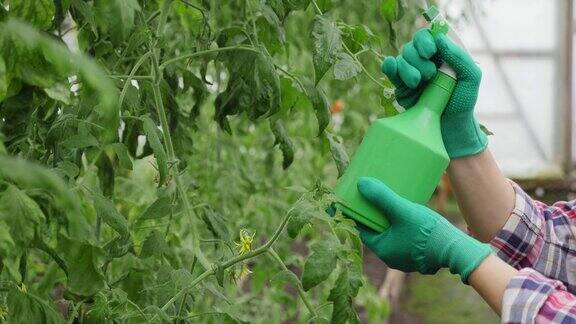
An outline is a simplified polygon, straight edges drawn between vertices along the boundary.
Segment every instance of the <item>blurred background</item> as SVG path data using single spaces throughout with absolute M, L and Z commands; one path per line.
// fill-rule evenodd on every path
M 439 3 L 457 23 L 461 36 L 482 68 L 484 77 L 480 94 L 478 114 L 481 120 L 495 135 L 490 142 L 490 146 L 506 174 L 515 178 L 560 178 L 572 167 L 574 162 L 573 119 L 572 109 L 573 105 L 573 40 L 573 1 L 520 0 L 494 1 L 448 1 Z

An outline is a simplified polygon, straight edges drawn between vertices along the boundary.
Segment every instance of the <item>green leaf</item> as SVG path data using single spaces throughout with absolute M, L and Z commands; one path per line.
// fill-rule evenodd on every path
M 15 243 L 10 234 L 10 228 L 6 222 L 4 221 L 0 221 L 0 258 L 5 258 L 9 255 L 15 252 Z
M 387 87 L 382 90 L 380 97 L 380 104 L 384 109 L 385 117 L 390 117 L 398 114 L 399 112 L 395 105 L 397 105 L 395 95 L 395 89 L 393 85 L 389 79 L 385 79 L 383 84 Z
M 59 235 L 57 251 L 63 256 L 68 268 L 68 276 L 67 285 L 69 290 L 74 293 L 83 296 L 90 296 L 104 288 L 105 280 L 99 269 L 99 260 L 104 254 L 102 249 L 84 242 L 73 240 L 63 235 Z
M 479 124 L 479 126 L 482 132 L 483 132 L 488 136 L 494 135 L 495 134 L 484 125 L 483 124 Z
M 6 298 L 8 309 L 8 317 L 7 319 L 9 323 L 36 323 L 55 324 L 66 323 L 62 317 L 54 308 L 41 298 L 30 293 L 25 292 L 14 286 L 9 291 Z
M 336 61 L 337 58 L 342 48 L 342 41 L 340 31 L 333 22 L 324 16 L 319 16 L 317 15 L 314 20 L 312 30 L 313 56 L 313 60 L 315 72 L 315 81 L 317 85 L 324 75 Z
M 302 104 L 307 103 L 307 98 L 305 93 L 303 93 L 304 89 L 297 88 L 292 80 L 293 79 L 283 78 L 281 80 L 282 110 L 282 115 L 287 116 L 292 108 Z
M 37 226 L 41 224 L 45 219 L 44 214 L 36 202 L 14 185 L 8 185 L 7 189 L 1 193 L 0 200 L 0 220 L 9 225 L 10 234 L 20 250 L 26 248 L 33 240 Z
M 301 197 L 294 205 L 289 211 L 289 220 L 287 226 L 287 231 L 289 236 L 293 239 L 298 235 L 300 231 L 306 224 L 310 224 L 311 219 L 316 212 L 317 214 L 318 210 L 317 205 L 316 205 L 305 197 Z
M 74 179 L 80 172 L 80 171 L 79 167 L 75 164 L 69 161 L 61 161 L 63 162 L 58 162 L 56 170 L 59 172 L 61 172 L 63 176 L 67 176 L 70 179 Z
M 304 10 L 308 7 L 311 2 L 311 0 L 282 0 L 284 6 L 287 12 L 286 15 L 289 11 L 298 10 Z
M 108 145 L 114 152 L 115 153 L 121 168 L 129 170 L 132 170 L 133 167 L 131 158 L 130 157 L 127 147 L 122 143 L 114 143 Z
M 315 242 L 310 249 L 313 251 L 306 260 L 302 276 L 302 283 L 304 290 L 308 291 L 310 289 L 316 286 L 327 279 L 336 267 L 337 263 L 337 242 L 333 240 L 324 240 Z
M 55 84 L 48 88 L 43 89 L 46 94 L 51 98 L 60 101 L 65 104 L 70 106 L 72 98 L 71 99 L 72 93 L 70 89 L 70 85 L 67 81 L 65 82 L 59 82 Z
M 215 238 L 218 238 L 226 241 L 230 239 L 230 235 L 227 224 L 227 220 L 219 213 L 218 213 L 211 208 L 204 208 L 204 212 L 201 215 L 202 219 L 206 225 L 208 230 L 212 233 Z
M 94 136 L 90 134 L 76 134 L 64 140 L 62 143 L 63 146 L 69 149 L 77 149 L 89 147 L 94 147 L 92 146 L 98 147 L 100 144 Z
M 171 279 L 177 289 L 181 289 L 187 287 L 194 279 L 194 277 L 188 270 L 184 269 L 176 269 L 178 270 L 174 270 L 171 274 Z
M 318 122 L 318 129 L 319 127 L 318 135 L 322 134 L 328 125 L 330 121 L 331 116 L 330 111 L 328 100 L 322 88 L 306 83 L 306 94 L 311 103 L 313 108 L 315 112 L 316 118 Z
M 338 177 L 341 177 L 344 173 L 349 164 L 349 158 L 343 145 L 340 137 L 333 135 L 329 133 L 325 133 L 330 145 L 330 150 L 334 161 L 336 164 L 338 171 Z
M 0 103 L 5 99 L 7 94 L 9 84 L 8 73 L 7 75 L 6 65 L 4 60 L 1 55 L 0 58 Z
M 77 195 L 68 188 L 64 181 L 48 169 L 37 164 L 6 156 L 0 156 L 0 178 L 10 180 L 16 183 L 21 188 L 27 188 L 40 190 L 54 197 L 55 206 L 61 210 L 74 216 L 68 219 L 69 223 L 78 223 L 84 220 Z
M 340 80 L 347 80 L 356 76 L 362 71 L 362 67 L 353 57 L 346 53 L 340 53 L 336 62 L 334 66 L 334 71 L 333 69 L 335 79 Z
M 140 220 L 155 219 L 169 216 L 172 211 L 173 206 L 171 202 L 171 198 L 166 196 L 159 198 L 150 205 L 142 214 L 139 219 Z
M 270 126 L 275 138 L 274 146 L 279 145 L 281 151 L 283 156 L 283 169 L 287 169 L 293 162 L 294 158 L 294 146 L 286 131 L 285 127 L 280 119 L 270 119 Z
M 52 25 L 52 21 L 55 14 L 55 8 L 53 0 L 10 0 L 10 14 L 23 20 L 43 30 L 48 30 Z
M 98 65 L 86 56 L 71 53 L 66 46 L 50 37 L 40 33 L 30 26 L 10 18 L 8 21 L 0 25 L 0 30 L 4 40 L 0 44 L 0 48 L 3 52 L 5 61 L 9 56 L 11 61 L 6 61 L 6 66 L 15 66 L 18 73 L 17 76 L 29 83 L 41 87 L 50 87 L 53 83 L 71 75 L 76 75 L 82 83 L 81 94 L 87 97 L 96 94 L 98 100 L 90 109 L 95 112 L 94 122 L 102 127 L 101 134 L 97 134 L 100 141 L 106 143 L 118 137 L 119 117 L 118 92 L 112 82 Z M 19 50 L 14 54 L 15 48 Z M 32 79 L 28 75 L 34 76 Z
M 116 209 L 112 201 L 98 193 L 91 192 L 91 196 L 94 204 L 94 208 L 99 218 L 103 221 L 118 233 L 122 238 L 126 238 L 130 236 L 129 231 L 126 220 Z
M 339 23 L 338 26 L 341 30 L 343 35 L 343 40 L 346 45 L 352 53 L 356 53 L 363 49 L 366 46 L 370 46 L 371 42 L 377 43 L 379 40 L 368 27 L 362 24 L 354 25 L 348 25 L 343 23 Z
M 332 0 L 316 0 L 317 4 L 321 11 L 324 12 L 329 11 L 332 7 L 333 5 Z
M 242 113 L 246 113 L 249 119 L 255 120 L 263 116 L 272 116 L 280 110 L 281 106 L 281 95 L 280 80 L 271 56 L 264 47 L 260 47 L 258 51 L 246 50 L 233 51 L 220 54 L 221 61 L 224 61 L 230 74 L 230 80 L 225 91 L 219 94 L 216 99 L 216 113 L 214 117 L 222 129 L 231 134 L 231 131 L 227 116 L 236 115 Z
M 282 270 L 273 276 L 271 279 L 272 282 L 283 283 L 289 283 L 295 286 L 299 285 L 300 281 L 296 275 L 292 271 L 288 270 Z
M 395 22 L 398 18 L 398 0 L 382 0 L 381 2 L 380 11 L 381 15 L 390 23 Z
M 148 116 L 141 116 L 140 119 L 142 120 L 144 133 L 146 134 L 147 140 L 154 153 L 154 157 L 155 157 L 159 174 L 159 180 L 158 185 L 159 187 L 165 184 L 167 179 L 168 173 L 167 155 L 161 142 L 158 129 L 156 125 L 152 119 Z
M 215 276 L 219 285 L 222 287 L 224 287 L 224 269 L 220 264 L 216 266 Z
M 268 5 L 262 3 L 261 8 L 262 14 L 263 16 L 270 26 L 274 29 L 281 44 L 285 43 L 286 39 L 285 32 L 279 17 L 275 11 Z
M 127 39 L 134 27 L 135 13 L 141 10 L 137 0 L 99 0 L 95 2 L 96 17 L 97 26 L 110 36 L 114 43 L 118 44 Z
M 359 270 L 357 265 L 352 264 L 348 266 L 354 269 L 349 269 L 345 267 L 342 268 L 338 277 L 329 295 L 328 300 L 334 302 L 333 310 L 330 322 L 334 324 L 344 324 L 350 322 L 359 322 L 357 315 L 353 307 L 353 300 L 358 293 L 359 289 L 362 285 L 361 271 Z
M 142 258 L 147 258 L 153 256 L 159 257 L 168 252 L 168 246 L 162 234 L 156 230 L 152 230 L 143 242 L 141 251 L 140 256 Z

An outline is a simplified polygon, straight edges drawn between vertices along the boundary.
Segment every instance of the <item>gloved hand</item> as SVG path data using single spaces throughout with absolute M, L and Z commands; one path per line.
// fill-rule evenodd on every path
M 390 221 L 391 227 L 381 234 L 361 225 L 358 225 L 362 241 L 382 260 L 390 267 L 407 272 L 417 271 L 423 274 L 434 274 L 441 268 L 448 268 L 454 274 L 459 274 L 463 282 L 467 284 L 469 276 L 491 252 L 491 248 L 486 244 L 481 243 L 458 229 L 440 215 L 426 207 L 409 201 L 399 196 L 384 184 L 375 178 L 362 177 L 358 183 L 358 188 L 361 194 L 380 210 L 385 217 Z
M 441 130 L 445 147 L 450 157 L 455 158 L 477 154 L 485 150 L 487 146 L 487 137 L 481 129 L 473 114 L 475 104 L 476 104 L 481 77 L 481 71 L 467 52 L 453 42 L 446 35 L 433 36 L 429 29 L 421 29 L 414 35 L 413 40 L 405 44 L 401 54 L 397 57 L 386 57 L 382 65 L 382 70 L 396 87 L 396 98 L 399 104 L 408 109 L 416 103 L 427 83 L 437 72 L 437 66 L 443 61 L 453 68 L 457 75 L 457 83 L 450 100 L 441 118 Z

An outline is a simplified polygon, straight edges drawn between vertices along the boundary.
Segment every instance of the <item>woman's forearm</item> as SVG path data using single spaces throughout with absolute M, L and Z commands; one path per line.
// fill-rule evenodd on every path
M 490 152 L 487 148 L 484 152 L 476 155 L 454 159 L 450 163 L 448 172 L 458 204 L 470 229 L 479 240 L 486 242 L 492 239 L 504 225 L 508 219 L 514 206 L 515 195 L 511 183 L 504 177 Z
M 469 283 L 479 294 L 498 315 L 501 315 L 503 295 L 510 281 L 518 272 L 518 271 L 495 256 L 490 254 L 469 277 Z

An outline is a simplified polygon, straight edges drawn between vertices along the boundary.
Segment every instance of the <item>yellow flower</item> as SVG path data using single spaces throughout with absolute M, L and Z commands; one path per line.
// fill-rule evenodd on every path
M 240 233 L 240 242 L 235 242 L 235 243 L 238 248 L 238 252 L 241 256 L 242 255 L 250 251 L 252 246 L 253 241 L 255 234 L 250 235 L 247 230 L 241 228 Z

